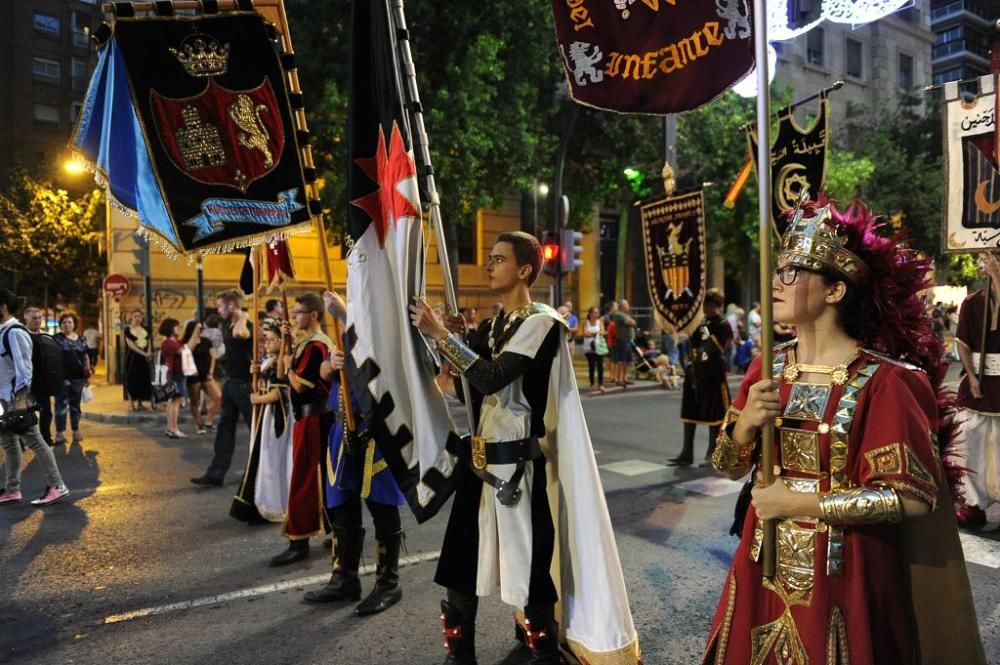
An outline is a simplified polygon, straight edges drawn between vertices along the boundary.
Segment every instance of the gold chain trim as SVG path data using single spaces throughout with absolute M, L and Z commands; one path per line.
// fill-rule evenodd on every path
M 587 665 L 638 665 L 642 662 L 637 638 L 633 638 L 631 642 L 625 646 L 612 651 L 600 652 L 592 651 L 581 643 L 571 639 L 567 640 L 573 654 L 583 663 Z

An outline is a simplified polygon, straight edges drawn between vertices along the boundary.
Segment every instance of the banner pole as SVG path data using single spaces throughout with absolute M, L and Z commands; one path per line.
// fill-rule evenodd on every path
M 767 45 L 766 0 L 753 0 L 753 25 L 757 82 L 758 86 L 757 105 L 757 151 L 759 198 L 760 291 L 762 327 L 761 332 L 761 358 L 762 376 L 770 378 L 773 365 L 773 319 L 771 210 L 772 182 L 770 154 L 771 145 L 770 128 L 770 106 Z M 774 429 L 769 425 L 763 428 L 762 435 L 760 466 L 763 485 L 767 486 L 774 482 Z M 765 520 L 763 530 L 763 577 L 770 579 L 775 576 L 775 520 Z
M 458 313 L 457 295 L 450 265 L 440 208 L 440 199 L 435 182 L 428 141 L 419 95 L 414 64 L 407 34 L 403 0 L 385 0 L 391 23 L 391 36 L 397 51 L 393 58 L 397 79 L 410 121 L 411 148 L 424 166 L 424 181 L 428 193 L 430 210 L 430 224 L 434 232 L 439 262 L 443 276 L 446 301 L 450 313 Z M 476 435 L 477 431 L 470 398 L 471 394 L 468 380 L 462 375 L 460 381 L 464 392 L 467 421 L 471 435 Z

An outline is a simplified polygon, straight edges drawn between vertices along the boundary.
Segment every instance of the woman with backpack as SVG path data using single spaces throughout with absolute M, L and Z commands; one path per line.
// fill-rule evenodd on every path
M 4 488 L 0 491 L 0 505 L 19 503 L 22 499 L 21 478 L 23 463 L 22 444 L 31 449 L 46 475 L 47 485 L 40 498 L 32 501 L 33 505 L 45 506 L 60 500 L 69 494 L 62 478 L 52 451 L 41 436 L 31 394 L 33 375 L 32 355 L 34 343 L 28 330 L 16 320 L 15 315 L 24 305 L 24 300 L 8 290 L 0 290 L 0 400 L 4 407 L 4 417 L 0 425 L 0 445 L 4 450 L 6 475 Z
M 78 321 L 73 313 L 64 313 L 59 320 L 60 332 L 55 335 L 54 339 L 63 352 L 64 382 L 56 397 L 54 410 L 56 429 L 54 444 L 58 445 L 66 443 L 65 430 L 68 410 L 72 432 L 72 444 L 83 442 L 79 430 L 81 414 L 81 404 L 82 392 L 87 385 L 92 371 L 90 363 L 89 350 L 86 340 L 76 333 Z

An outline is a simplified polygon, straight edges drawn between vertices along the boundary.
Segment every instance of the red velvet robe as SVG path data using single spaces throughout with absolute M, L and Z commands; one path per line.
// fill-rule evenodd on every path
M 291 540 L 299 540 L 324 533 L 326 529 L 322 469 L 323 454 L 334 414 L 329 412 L 297 418 L 294 423 L 292 440 L 293 456 L 288 505 L 282 534 Z M 293 367 L 295 374 L 304 385 L 304 390 L 297 392 L 293 389 L 291 393 L 294 410 L 310 404 L 327 404 L 331 383 L 320 378 L 320 365 L 330 352 L 330 341 L 323 335 L 317 335 L 303 342 L 297 347 Z
M 780 520 L 777 541 L 777 574 L 771 582 L 763 580 L 761 567 L 754 556 L 757 517 L 751 505 L 710 632 L 703 663 L 738 665 L 841 665 L 915 665 L 921 662 L 910 590 L 912 571 L 905 552 L 911 539 L 901 524 L 835 528 L 814 520 Z M 862 351 L 850 367 L 850 380 L 846 386 L 833 386 L 820 423 L 791 417 L 787 408 L 793 385 L 783 380 L 779 382 L 784 415 L 775 435 L 775 460 L 782 465 L 782 480 L 807 485 L 798 491 L 828 491 L 832 478 L 840 478 L 842 486 L 885 484 L 934 505 L 944 482 L 933 432 L 937 431 L 936 399 L 927 376 L 922 372 Z M 732 423 L 746 403 L 749 387 L 761 378 L 760 358 L 753 362 L 726 419 Z M 838 573 L 828 574 L 828 562 L 837 569 L 836 548 L 828 553 L 830 536 L 843 539 Z M 961 570 L 966 589 L 955 589 L 957 597 L 971 599 L 962 561 Z M 777 349 L 775 367 L 780 373 L 787 353 Z M 831 453 L 835 454 L 838 473 L 831 473 Z M 957 536 L 952 519 L 950 537 L 957 544 Z M 830 443 L 846 439 L 846 448 Z M 955 598 L 940 598 L 944 606 Z

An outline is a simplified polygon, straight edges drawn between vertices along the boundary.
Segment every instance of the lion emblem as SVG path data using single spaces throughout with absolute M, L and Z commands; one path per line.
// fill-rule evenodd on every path
M 603 58 L 603 54 L 599 46 L 593 46 L 588 43 L 576 41 L 569 46 L 569 58 L 572 62 L 572 71 L 577 85 L 582 87 L 588 84 L 588 77 L 590 83 L 597 83 L 602 81 L 604 77 L 604 71 L 595 67 Z
M 744 0 L 715 0 L 717 13 L 720 18 L 728 22 L 724 32 L 725 37 L 730 40 L 739 39 L 746 39 L 751 35 L 751 31 L 748 13 L 744 13 L 745 5 Z

